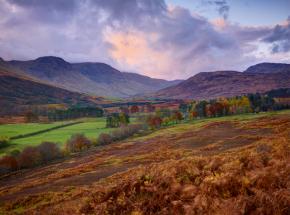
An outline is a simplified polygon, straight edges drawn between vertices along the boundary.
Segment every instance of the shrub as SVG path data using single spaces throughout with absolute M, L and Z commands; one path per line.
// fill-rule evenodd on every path
M 85 150 L 83 149 L 88 149 L 92 145 L 91 141 L 82 134 L 74 134 L 67 142 L 65 146 L 66 151 L 69 152 L 77 152 Z
M 9 155 L 15 157 L 19 156 L 21 152 L 19 151 L 21 150 L 15 149 L 11 151 L 10 151 Z
M 42 163 L 47 163 L 47 162 L 60 157 L 61 156 L 61 152 L 59 148 L 55 143 L 49 142 L 43 142 L 36 148 L 38 149 L 41 156 L 41 159 Z
M 2 148 L 7 147 L 10 143 L 10 139 L 7 137 L 0 137 L 0 148 Z
M 18 162 L 20 167 L 25 168 L 33 167 L 39 165 L 41 162 L 41 154 L 37 148 L 35 147 L 26 147 L 21 153 L 18 157 Z
M 163 121 L 161 117 L 157 116 L 149 116 L 147 119 L 147 124 L 153 129 L 159 128 L 161 125 Z
M 111 133 L 112 139 L 114 141 L 122 140 L 134 135 L 134 134 L 138 132 L 144 128 L 144 126 L 140 124 L 133 124 L 131 125 L 125 126 L 115 130 Z
M 112 141 L 113 141 L 111 136 L 110 135 L 105 133 L 101 133 L 98 138 L 98 144 L 100 145 L 104 145 L 112 143 Z
M 34 122 L 38 122 L 39 120 L 39 118 L 37 114 L 31 111 L 30 111 L 26 113 L 25 114 L 25 121 L 28 123 Z
M 130 111 L 131 113 L 135 113 L 139 112 L 139 107 L 137 105 L 133 105 L 132 107 L 131 105 Z
M 10 156 L 5 156 L 0 159 L 0 173 L 6 173 L 10 171 L 16 170 L 18 168 L 18 164 L 15 158 L 16 157 Z

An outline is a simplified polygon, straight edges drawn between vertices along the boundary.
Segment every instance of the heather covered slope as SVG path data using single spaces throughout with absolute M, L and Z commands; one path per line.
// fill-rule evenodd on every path
M 289 145 L 290 119 L 289 110 L 275 114 L 268 113 L 257 115 L 246 115 L 200 120 L 159 130 L 146 136 L 138 137 L 76 155 L 69 159 L 46 166 L 20 172 L 9 175 L 0 179 L 0 212 L 7 213 L 83 214 L 234 214 L 289 214 L 290 207 L 289 188 L 289 168 L 290 156 Z
M 36 79 L 73 91 L 83 93 L 87 93 L 92 95 L 114 97 L 128 97 L 136 94 L 152 92 L 179 83 L 179 81 L 168 81 L 160 79 L 156 79 L 133 73 L 120 72 L 120 71 L 104 63 L 69 63 L 61 58 L 52 56 L 41 57 L 34 60 L 24 61 L 8 61 L 6 62 L 2 61 L 2 64 L 15 70 L 15 69 L 24 73 Z
M 245 73 L 233 71 L 218 71 L 216 72 L 206 72 L 200 73 L 182 82 L 175 86 L 169 87 L 158 91 L 150 95 L 151 97 L 164 98 L 171 98 L 175 99 L 179 98 L 192 99 L 208 99 L 222 97 L 231 97 L 244 94 L 260 92 L 262 93 L 273 89 L 284 88 L 290 88 L 290 71 L 273 73 Z

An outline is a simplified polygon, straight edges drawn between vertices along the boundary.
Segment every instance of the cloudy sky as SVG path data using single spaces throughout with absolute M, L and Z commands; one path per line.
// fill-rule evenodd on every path
M 16 59 L 21 60 L 34 59 L 40 56 L 52 55 L 61 57 L 70 62 L 79 62 L 90 61 L 107 63 L 123 71 L 136 72 L 158 78 L 171 79 L 187 78 L 199 72 L 219 70 L 237 70 L 241 71 L 253 64 L 266 61 L 290 63 L 290 0 L 284 0 L 48 0 L 0 0 L 0 56 L 6 60 Z

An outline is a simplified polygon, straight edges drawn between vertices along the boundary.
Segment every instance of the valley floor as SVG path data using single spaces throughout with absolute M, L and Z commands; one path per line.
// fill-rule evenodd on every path
M 228 117 L 212 120 L 202 120 L 192 123 L 180 124 L 172 127 L 161 129 L 146 136 L 133 138 L 117 143 L 102 147 L 91 149 L 90 151 L 78 154 L 68 159 L 56 162 L 47 166 L 16 172 L 0 179 L 0 214 L 18 213 L 37 214 L 207 214 L 289 214 L 290 210 L 290 165 L 290 112 L 286 111 L 279 114 L 266 114 L 261 117 Z

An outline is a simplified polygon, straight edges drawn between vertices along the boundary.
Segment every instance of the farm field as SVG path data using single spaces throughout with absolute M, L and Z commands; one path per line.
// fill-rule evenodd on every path
M 42 130 L 48 129 L 53 127 L 67 123 L 68 122 L 56 122 L 52 123 L 30 123 L 12 124 L 0 125 L 0 136 L 11 137 L 23 134 L 26 134 L 36 132 Z
M 84 121 L 81 123 L 77 124 L 66 127 L 61 128 L 43 133 L 24 138 L 17 139 L 13 140 L 11 146 L 0 149 L 0 156 L 12 150 L 17 149 L 21 150 L 29 145 L 31 146 L 40 144 L 43 141 L 49 141 L 57 143 L 61 146 L 74 134 L 81 133 L 85 135 L 90 138 L 97 138 L 100 133 L 104 133 L 109 132 L 113 129 L 109 128 L 106 128 L 106 123 L 105 118 L 91 118 L 87 119 L 80 119 L 75 121 Z M 18 124 L 0 125 L 0 136 L 7 136 L 9 137 L 38 131 L 54 127 L 60 125 L 70 123 L 67 121 L 65 122 L 58 122 L 47 124 L 34 123 L 26 124 Z
M 93 148 L 88 151 L 49 165 L 21 171 L 0 178 L 0 214 L 18 213 L 35 214 L 42 213 L 51 214 L 168 214 L 172 212 L 176 214 L 238 214 L 242 211 L 252 214 L 286 214 L 290 211 L 289 189 L 290 135 L 290 111 L 280 111 L 282 112 L 265 113 L 254 115 L 245 115 L 215 118 L 180 124 L 161 129 L 145 136 L 136 137 L 106 146 Z

